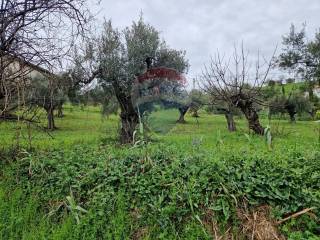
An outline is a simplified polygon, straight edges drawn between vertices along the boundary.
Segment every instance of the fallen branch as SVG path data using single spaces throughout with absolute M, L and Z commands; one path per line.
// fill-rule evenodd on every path
M 310 207 L 312 208 L 307 208 L 291 215 L 283 219 L 278 221 L 276 224 L 279 225 L 293 218 L 295 218 L 306 213 L 316 209 L 316 207 Z

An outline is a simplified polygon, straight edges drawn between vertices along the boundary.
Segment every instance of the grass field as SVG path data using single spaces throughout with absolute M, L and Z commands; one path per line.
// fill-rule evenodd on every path
M 168 112 L 157 112 L 150 117 L 154 129 L 159 130 L 152 134 L 155 139 L 160 141 L 181 144 L 190 144 L 195 139 L 201 140 L 204 147 L 213 147 L 222 140 L 227 147 L 231 146 L 244 147 L 248 146 L 248 141 L 259 146 L 264 143 L 264 138 L 251 135 L 249 140 L 247 134 L 250 134 L 245 120 L 240 118 L 236 119 L 238 131 L 235 133 L 228 133 L 225 119 L 223 115 L 209 115 L 203 112 L 200 118 L 196 119 L 188 115 L 186 117 L 187 124 L 174 124 L 179 115 L 174 109 Z M 91 106 L 84 108 L 66 106 L 64 117 L 55 119 L 58 130 L 53 132 L 46 132 L 33 125 L 30 126 L 31 132 L 31 142 L 33 147 L 37 149 L 48 149 L 56 147 L 63 147 L 67 148 L 74 145 L 81 144 L 97 145 L 102 139 L 107 138 L 116 140 L 119 125 L 118 120 L 118 116 L 112 115 L 108 118 L 102 116 L 100 112 L 100 108 Z M 290 145 L 296 145 L 300 147 L 313 148 L 313 144 L 319 143 L 319 136 L 320 123 L 312 121 L 299 121 L 293 124 L 286 120 L 273 120 L 261 119 L 264 126 L 270 125 L 274 138 L 273 144 L 275 149 Z M 27 124 L 7 123 L 0 123 L 0 141 L 2 147 L 8 147 L 15 144 L 17 140 L 17 134 L 21 134 L 19 140 L 23 146 L 27 147 L 29 142 L 28 129 Z M 17 127 L 21 127 L 23 131 L 17 131 Z M 42 126 L 46 124 L 44 118 Z
M 198 119 L 186 116 L 187 123 L 176 125 L 168 112 L 158 112 L 152 115 L 153 127 L 160 131 L 151 134 L 151 143 L 132 146 L 121 146 L 117 145 L 118 116 L 102 119 L 99 107 L 82 108 L 67 106 L 64 111 L 65 117 L 60 119 L 56 118 L 57 130 L 49 134 L 44 132 L 33 126 L 20 125 L 16 123 L 0 123 L 0 147 L 2 151 L 0 166 L 0 239 L 218 239 L 218 236 L 230 239 L 259 239 L 257 234 L 263 234 L 265 240 L 274 237 L 293 239 L 319 239 L 320 173 L 320 151 L 319 132 L 320 124 L 312 121 L 299 121 L 293 124 L 285 120 L 261 120 L 264 126 L 270 125 L 273 138 L 272 146 L 268 145 L 264 137 L 254 135 L 248 132 L 248 128 L 244 119 L 236 119 L 238 131 L 232 134 L 227 131 L 225 119 L 223 115 L 208 115 L 202 111 Z M 307 208 L 315 208 L 308 213 L 278 225 L 274 223 L 294 213 Z M 20 146 L 19 151 L 13 151 L 18 141 Z M 258 228 L 259 223 L 266 227 Z

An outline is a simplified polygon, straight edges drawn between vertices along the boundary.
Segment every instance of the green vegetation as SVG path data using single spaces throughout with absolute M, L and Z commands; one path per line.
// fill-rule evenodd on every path
M 0 45 L 0 239 L 111 239 L 249 239 L 253 240 L 294 239 L 320 239 L 320 121 L 320 101 L 314 89 L 320 83 L 320 31 L 310 40 L 306 39 L 305 26 L 298 32 L 293 24 L 288 35 L 283 36 L 282 49 L 279 55 L 250 57 L 245 47 L 229 46 L 235 50 L 228 58 L 218 51 L 213 56 L 193 82 L 193 90 L 187 91 L 185 75 L 190 67 L 186 51 L 171 48 L 157 29 L 144 21 L 143 14 L 129 26 L 118 30 L 107 17 L 99 28 L 87 0 L 60 0 L 40 1 L 21 0 L 1 2 Z M 268 76 L 275 69 L 288 71 L 296 77 L 286 79 L 287 85 Z M 304 83 L 295 83 L 299 79 Z
M 56 147 L 60 147 L 67 148 L 72 146 L 75 144 L 89 144 L 96 145 L 101 137 L 106 135 L 110 137 L 117 132 L 118 118 L 112 115 L 108 118 L 102 116 L 100 107 L 96 107 L 90 106 L 86 107 L 82 106 L 80 107 L 69 105 L 65 105 L 64 112 L 65 116 L 62 118 L 56 118 L 56 126 L 59 130 L 52 132 L 43 131 L 43 129 L 39 129 L 38 124 L 30 124 L 32 142 L 32 146 L 37 149 L 46 149 Z M 0 139 L 2 147 L 8 147 L 17 141 L 17 128 L 22 128 L 20 142 L 21 140 L 25 147 L 28 147 L 28 125 L 24 124 L 25 123 L 18 124 L 14 122 L 1 122 L 0 124 L 1 134 Z M 44 120 L 43 127 L 46 127 L 45 118 L 45 112 L 42 116 Z
M 211 239 L 215 236 L 236 236 L 241 240 L 249 236 L 245 229 L 251 226 L 249 220 L 243 220 L 243 215 L 252 216 L 262 205 L 271 210 L 268 216 L 276 221 L 305 208 L 320 206 L 320 159 L 319 124 L 311 121 L 292 124 L 285 120 L 274 120 L 270 123 L 265 119 L 261 119 L 264 125 L 270 124 L 273 138 L 272 149 L 268 147 L 265 139 L 249 133 L 245 120 L 237 117 L 238 131 L 231 133 L 226 129 L 224 116 L 218 115 L 210 115 L 200 112 L 200 119 L 186 115 L 186 124 L 175 125 L 166 135 L 153 134 L 151 143 L 126 147 L 117 145 L 118 117 L 112 116 L 108 119 L 102 119 L 99 107 L 90 107 L 80 108 L 67 106 L 64 112 L 65 118 L 56 120 L 57 131 L 50 133 L 52 137 L 39 130 L 32 129 L 32 149 L 26 138 L 20 138 L 20 149 L 14 149 L 16 141 L 17 123 L 1 123 L 0 127 L 3 134 L 0 138 L 2 152 L 0 164 L 1 169 L 0 198 L 0 239 Z M 275 232 L 290 239 L 317 239 L 318 229 L 319 208 L 315 208 L 311 213 L 289 220 L 277 227 L 282 232 Z M 168 111 L 158 111 L 155 119 L 168 119 Z M 28 130 L 24 125 L 21 136 L 27 136 Z

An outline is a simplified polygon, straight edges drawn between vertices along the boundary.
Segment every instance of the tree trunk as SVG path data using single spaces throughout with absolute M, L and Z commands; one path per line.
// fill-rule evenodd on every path
M 199 118 L 200 117 L 198 113 L 198 110 L 193 110 L 192 115 L 192 117 L 197 118 Z
M 231 133 L 232 132 L 236 131 L 236 125 L 234 120 L 233 115 L 232 113 L 225 113 L 226 120 L 227 120 L 228 129 Z
M 308 112 L 310 115 L 312 119 L 313 120 L 317 119 L 316 118 L 317 109 L 312 109 L 309 111 Z
M 63 104 L 59 104 L 57 107 L 57 112 L 58 110 L 57 115 L 58 118 L 63 118 L 64 117 L 63 110 Z
M 133 105 L 131 98 L 131 96 L 127 96 L 122 92 L 118 91 L 116 95 L 118 101 L 120 106 L 121 111 L 120 116 L 121 123 L 120 136 L 120 143 L 123 144 L 128 144 L 133 143 L 133 138 L 134 132 L 139 121 L 139 118 L 137 113 Z
M 272 117 L 272 115 L 269 107 L 268 118 L 269 122 L 270 121 Z
M 254 133 L 261 135 L 264 135 L 264 129 L 260 123 L 259 121 L 259 117 L 256 110 L 255 109 L 251 100 L 250 99 L 246 99 L 240 98 L 240 100 L 237 99 L 239 99 L 238 95 L 234 102 L 234 105 L 240 109 L 245 116 L 248 122 L 249 128 L 250 129 L 254 131 Z
M 291 111 L 287 113 L 289 114 L 291 123 L 294 123 L 296 119 L 295 120 L 295 116 L 296 112 L 294 111 L 295 112 L 293 112 Z
M 136 112 L 123 112 L 123 110 L 120 114 L 121 122 L 120 139 L 120 143 L 122 144 L 126 144 L 133 143 L 133 138 L 134 132 L 138 123 L 138 116 Z
M 48 130 L 52 130 L 56 129 L 54 119 L 54 109 L 50 107 L 51 108 L 47 108 L 46 110 L 47 112 L 47 119 L 48 123 L 47 126 Z
M 179 119 L 175 122 L 180 123 L 186 123 L 185 119 L 184 118 L 184 117 L 187 112 L 189 108 L 189 106 L 183 106 L 178 108 L 180 114 Z
M 295 109 L 296 109 L 294 104 L 287 103 L 285 107 L 285 108 L 287 111 L 290 117 L 290 120 L 293 124 L 295 121 L 295 117 L 296 113 L 297 113 Z
M 120 114 L 120 118 L 121 126 L 119 139 L 121 144 L 128 144 L 133 143 L 134 138 L 134 134 L 136 127 L 139 122 L 139 117 L 137 112 L 135 108 L 134 107 L 130 93 L 128 94 L 127 90 L 123 89 L 115 79 L 112 84 L 115 95 L 119 104 L 121 110 Z
M 309 99 L 312 99 L 310 100 L 314 99 L 314 95 L 313 90 L 314 86 L 314 82 L 310 80 L 307 80 L 307 82 L 308 86 L 307 84 L 308 89 Z
M 244 113 L 249 124 L 249 128 L 255 132 L 255 133 L 260 135 L 264 135 L 264 129 L 260 123 L 259 121 L 259 117 L 256 111 L 253 107 L 246 109 Z

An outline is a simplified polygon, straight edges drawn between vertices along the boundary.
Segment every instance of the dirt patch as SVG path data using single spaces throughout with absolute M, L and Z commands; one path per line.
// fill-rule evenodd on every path
M 132 240 L 138 240 L 145 239 L 147 236 L 149 232 L 149 231 L 147 227 L 141 227 L 137 229 L 133 232 L 133 233 L 131 237 Z
M 266 205 L 257 207 L 249 210 L 246 206 L 246 203 L 242 207 L 237 209 L 237 217 L 239 221 L 238 223 L 230 223 L 228 227 L 227 226 L 225 231 L 221 231 L 221 227 L 217 221 L 213 210 L 207 209 L 203 212 L 205 213 L 201 220 L 207 231 L 212 237 L 212 239 L 219 240 L 242 240 L 246 239 L 255 240 L 284 240 L 285 238 L 279 231 L 276 224 L 276 221 L 272 220 L 270 216 L 271 211 L 270 207 Z
M 247 239 L 258 240 L 284 240 L 285 238 L 279 231 L 276 226 L 276 222 L 270 218 L 270 214 L 271 208 L 266 205 L 255 208 L 255 209 L 251 210 L 247 210 L 246 208 L 237 210 L 237 216 L 241 222 L 241 226 L 242 234 L 246 236 Z
M 134 222 L 136 222 L 137 226 L 137 227 L 133 232 L 131 235 L 130 239 L 135 240 L 139 240 L 144 239 L 148 236 L 149 232 L 149 230 L 147 226 L 138 226 L 139 219 L 141 218 L 141 214 L 138 208 L 136 208 L 131 210 L 130 215 Z
M 237 235 L 232 232 L 232 227 L 228 227 L 226 231 L 222 232 L 221 231 L 219 225 L 215 219 L 213 210 L 209 209 L 207 209 L 202 219 L 202 222 L 204 226 L 208 232 L 212 237 L 215 240 L 233 240 L 240 239 Z

